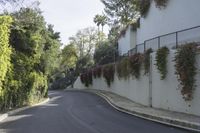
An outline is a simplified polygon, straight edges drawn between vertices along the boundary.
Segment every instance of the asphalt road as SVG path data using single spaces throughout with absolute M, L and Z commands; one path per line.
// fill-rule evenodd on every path
M 176 128 L 174 128 L 142 119 L 120 112 L 114 109 L 104 100 L 100 97 L 96 95 L 91 93 L 70 91 L 71 92 L 58 91 L 54 91 L 49 93 L 51 100 L 46 104 L 23 111 L 15 115 L 9 117 L 0 123 L 0 133 L 190 133 L 187 131 Z

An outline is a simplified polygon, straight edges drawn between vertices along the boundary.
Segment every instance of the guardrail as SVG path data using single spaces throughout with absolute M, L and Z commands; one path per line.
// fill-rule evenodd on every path
M 195 26 L 197 27 L 194 27 L 178 31 L 163 35 L 144 41 L 144 43 L 136 45 L 136 47 L 128 51 L 128 53 L 127 53 L 129 56 L 134 54 L 137 53 L 144 53 L 147 49 L 151 48 L 154 52 L 155 51 L 160 48 L 165 46 L 169 48 L 170 49 L 175 49 L 179 46 L 187 43 L 194 42 L 200 42 L 200 26 Z

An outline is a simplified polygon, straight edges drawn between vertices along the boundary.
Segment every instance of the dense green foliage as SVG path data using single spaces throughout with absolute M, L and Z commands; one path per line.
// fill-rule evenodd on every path
M 11 49 L 9 45 L 9 40 L 10 28 L 9 28 L 12 21 L 12 18 L 8 16 L 0 16 L 0 109 L 1 109 L 4 103 L 2 102 L 6 99 L 5 94 L 6 96 L 6 91 L 3 84 L 7 81 L 6 76 L 7 73 L 11 71 L 10 68 L 11 68 L 10 57 L 11 53 Z
M 145 17 L 147 14 L 149 10 L 151 2 L 150 0 L 138 0 L 138 9 L 141 15 L 141 16 Z
M 195 88 L 195 76 L 197 72 L 197 69 L 195 65 L 196 63 L 196 52 L 197 50 L 196 45 L 195 43 L 191 43 L 179 47 L 176 53 L 175 58 L 175 67 L 176 71 L 175 74 L 178 75 L 178 79 L 180 82 L 181 88 L 182 86 L 181 92 L 183 96 L 183 100 L 184 99 L 187 101 L 192 100 L 193 96 L 193 91 Z
M 53 31 L 53 27 L 50 25 L 46 26 L 46 23 L 38 8 L 34 9 L 28 8 L 22 8 L 19 10 L 9 15 L 12 17 L 2 16 L 0 18 L 0 34 L 1 40 L 0 51 L 1 49 L 0 56 L 1 61 L 0 68 L 0 93 L 1 91 L 0 100 L 0 110 L 5 110 L 21 106 L 35 103 L 47 96 L 48 85 L 50 81 L 52 73 L 53 74 L 59 66 L 59 59 L 60 49 L 59 51 L 60 44 L 59 37 L 59 33 Z M 10 32 L 9 28 L 12 21 L 11 17 L 13 18 L 13 21 Z
M 12 18 L 8 16 L 0 16 L 0 93 L 1 95 L 2 88 L 2 84 L 5 79 L 7 71 L 9 70 L 11 64 L 10 63 L 11 48 L 9 46 L 9 38 L 10 30 L 9 28 L 12 21 Z
M 101 45 L 96 48 L 94 55 L 94 60 L 95 64 L 100 65 L 102 65 L 110 63 L 115 61 L 117 56 L 117 49 L 113 46 L 111 45 L 107 42 L 103 42 Z
M 140 12 L 141 16 L 145 17 L 147 14 L 149 10 L 151 4 L 151 0 L 138 0 L 137 5 L 138 11 Z M 155 3 L 157 8 L 161 8 L 159 9 L 166 7 L 169 0 L 154 0 Z
M 63 70 L 66 69 L 74 68 L 76 67 L 76 63 L 78 59 L 77 51 L 74 45 L 71 44 L 66 46 L 62 49 L 62 56 L 61 67 Z
M 74 36 L 73 36 L 69 38 L 70 42 L 69 41 L 69 45 L 74 45 L 72 46 L 76 49 L 72 51 L 76 51 L 76 61 L 75 66 L 76 66 L 75 70 L 77 74 L 77 75 L 82 72 L 84 72 L 87 68 L 91 67 L 94 63 L 93 58 L 94 51 L 95 49 L 98 44 L 98 31 L 93 27 L 90 27 L 79 30 Z M 103 40 L 103 37 L 102 38 Z
M 158 49 L 156 53 L 156 64 L 154 64 L 158 67 L 157 68 L 159 71 L 161 75 L 161 80 L 164 80 L 166 76 L 168 71 L 167 70 L 167 61 L 168 63 L 167 58 L 169 53 L 169 49 L 167 47 L 163 47 L 159 49 Z
M 121 24 L 125 26 L 133 21 L 133 20 L 138 14 L 137 9 L 136 11 L 137 7 L 136 6 L 137 0 L 101 0 L 102 2 L 105 6 L 104 10 L 108 18 L 108 20 L 112 23 L 117 23 Z

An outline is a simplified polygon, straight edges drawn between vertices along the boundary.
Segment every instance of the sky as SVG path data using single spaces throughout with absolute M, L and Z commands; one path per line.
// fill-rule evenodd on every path
M 54 26 L 54 30 L 61 33 L 61 42 L 66 45 L 69 42 L 68 38 L 76 34 L 76 32 L 80 29 L 86 28 L 87 27 L 96 26 L 93 21 L 94 16 L 97 14 L 102 14 L 104 6 L 101 2 L 100 0 L 38 0 L 41 2 L 40 7 L 43 12 L 43 16 L 44 16 L 47 23 L 55 25 Z M 106 26 L 105 28 L 106 32 L 108 28 Z

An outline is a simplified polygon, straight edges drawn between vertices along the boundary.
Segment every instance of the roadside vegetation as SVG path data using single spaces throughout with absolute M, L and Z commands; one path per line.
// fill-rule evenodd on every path
M 6 11 L 0 15 L 0 111 L 2 111 L 18 107 L 35 103 L 48 96 L 48 89 L 64 89 L 73 85 L 74 82 L 79 75 L 81 76 L 81 81 L 87 86 L 91 85 L 93 81 L 93 77 L 96 78 L 103 76 L 109 87 L 114 80 L 115 71 L 117 72 L 119 78 L 127 79 L 133 77 L 139 79 L 141 74 L 140 70 L 144 65 L 145 74 L 149 74 L 150 57 L 151 49 L 147 50 L 145 54 L 136 54 L 130 57 L 120 59 L 118 52 L 117 41 L 120 36 L 124 34 L 125 29 L 131 24 L 135 28 L 140 27 L 138 19 L 140 16 L 145 17 L 149 8 L 150 4 L 148 0 L 122 0 L 120 5 L 116 0 L 101 0 L 105 6 L 103 14 L 96 14 L 93 19 L 97 27 L 88 27 L 81 29 L 74 35 L 69 38 L 69 43 L 65 45 L 63 49 L 61 49 L 62 44 L 60 38 L 59 32 L 54 31 L 53 25 L 47 24 L 39 7 L 39 3 L 35 1 L 33 6 L 19 7 L 12 11 Z M 166 62 L 161 62 L 162 51 L 157 54 L 157 66 L 161 73 L 161 78 L 164 79 L 167 72 L 165 66 Z M 0 2 L 1 6 L 8 4 L 12 6 L 21 5 L 22 0 L 2 0 Z M 167 4 L 167 0 L 154 0 L 158 8 L 164 8 Z M 178 68 L 181 60 L 178 59 L 183 55 L 177 55 L 176 64 L 177 74 L 183 76 L 182 71 L 184 70 Z M 182 92 L 190 92 L 187 88 L 192 88 L 193 90 L 194 84 L 188 85 L 182 83 L 185 87 Z M 104 34 L 104 25 L 108 25 L 110 28 L 108 35 Z M 195 76 L 195 72 L 192 67 L 189 72 L 191 76 Z M 179 81 L 184 82 L 182 76 Z M 190 80 L 194 81 L 193 78 L 185 80 Z M 115 63 L 118 59 L 119 63 Z M 166 51 L 165 58 L 168 52 Z M 180 54 L 183 52 L 179 51 Z M 193 62 L 192 57 L 191 62 Z
M 33 7 L 20 7 L 20 9 L 16 11 L 2 13 L 0 17 L 0 82 L 0 111 L 4 111 L 10 109 L 15 108 L 26 105 L 33 104 L 38 102 L 47 96 L 48 92 L 48 88 L 53 80 L 54 76 L 60 69 L 60 60 L 62 57 L 60 48 L 61 44 L 60 40 L 59 32 L 55 32 L 53 29 L 53 25 L 47 24 L 44 19 L 38 6 Z M 20 1 L 1 1 L 2 6 L 7 2 L 8 2 L 12 5 Z

